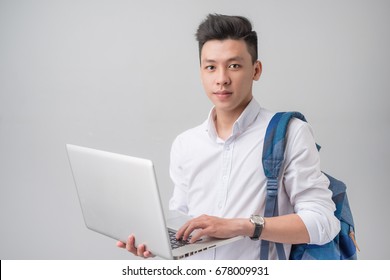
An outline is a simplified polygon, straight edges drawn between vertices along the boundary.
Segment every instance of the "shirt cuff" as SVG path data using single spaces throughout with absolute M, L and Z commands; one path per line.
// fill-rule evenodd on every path
M 309 244 L 323 245 L 331 241 L 336 235 L 340 231 L 340 226 L 339 222 L 336 218 L 328 220 L 325 216 L 321 215 L 321 214 L 310 211 L 301 211 L 296 215 L 299 215 L 306 227 L 309 234 L 310 240 Z M 335 233 L 330 233 L 330 229 L 335 228 Z M 332 222 L 339 223 L 337 228 L 337 224 L 332 226 L 331 224 Z

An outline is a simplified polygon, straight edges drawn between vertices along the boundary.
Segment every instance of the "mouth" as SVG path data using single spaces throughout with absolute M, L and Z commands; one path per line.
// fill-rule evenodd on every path
M 213 94 L 220 98 L 226 98 L 232 95 L 232 92 L 225 90 L 218 90 L 220 91 L 213 92 Z

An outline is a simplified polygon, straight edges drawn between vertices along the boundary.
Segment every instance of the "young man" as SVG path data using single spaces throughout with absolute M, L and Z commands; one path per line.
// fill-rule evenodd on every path
M 310 126 L 306 123 L 294 119 L 289 126 L 282 184 L 279 188 L 279 217 L 263 218 L 266 193 L 266 179 L 261 164 L 261 158 L 266 128 L 273 114 L 260 106 L 253 97 L 252 90 L 253 81 L 257 81 L 261 77 L 262 66 L 257 57 L 257 36 L 249 21 L 243 17 L 219 15 L 210 15 L 200 25 L 196 35 L 199 45 L 201 77 L 206 94 L 214 105 L 207 120 L 202 124 L 179 135 L 172 144 L 170 172 L 175 187 L 173 196 L 170 201 L 170 208 L 186 213 L 194 218 L 181 227 L 176 237 L 186 239 L 192 234 L 190 241 L 193 242 L 205 235 L 221 238 L 236 236 L 244 236 L 248 237 L 231 244 L 197 254 L 192 258 L 211 259 L 259 259 L 261 239 L 282 243 L 288 257 L 292 244 L 301 243 L 324 244 L 333 239 L 340 229 L 339 222 L 334 215 L 335 206 L 331 199 L 331 193 L 328 189 L 329 182 L 320 170 L 320 161 Z M 134 248 L 135 237 L 130 235 L 127 244 L 118 243 L 119 247 L 125 248 L 137 256 L 151 257 L 153 248 L 147 248 L 143 245 Z M 277 259 L 276 249 L 271 245 L 270 259 Z

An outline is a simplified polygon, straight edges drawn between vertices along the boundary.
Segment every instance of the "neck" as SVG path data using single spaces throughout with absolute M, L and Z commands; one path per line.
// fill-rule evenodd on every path
M 231 136 L 232 132 L 233 126 L 236 121 L 240 116 L 245 109 L 249 102 L 247 104 L 238 110 L 234 111 L 235 112 L 220 110 L 216 109 L 216 113 L 214 121 L 215 123 L 216 130 L 218 135 L 221 139 L 225 140 Z
M 218 136 L 222 139 L 225 140 L 232 134 L 232 130 L 234 123 L 237 119 L 236 117 L 228 116 L 230 115 L 225 115 L 220 113 L 216 113 L 215 121 L 215 125 Z

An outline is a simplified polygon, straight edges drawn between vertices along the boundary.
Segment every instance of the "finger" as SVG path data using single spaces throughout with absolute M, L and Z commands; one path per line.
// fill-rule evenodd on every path
M 183 235 L 183 239 L 185 240 L 189 239 L 189 237 L 193 234 L 195 233 L 193 232 L 199 229 L 203 229 L 206 228 L 207 224 L 206 226 L 202 221 L 196 220 L 197 221 L 193 221 L 186 229 Z
M 144 253 L 144 257 L 147 258 L 154 257 L 154 255 L 149 251 L 145 251 Z
M 189 236 L 193 233 L 192 232 L 195 228 L 193 224 L 190 224 L 185 230 L 182 236 L 183 240 L 188 240 Z
M 135 246 L 135 237 L 132 235 L 131 234 L 128 238 L 126 245 L 126 249 L 130 252 L 134 254 L 136 254 L 137 250 L 137 248 Z
M 180 228 L 176 234 L 176 238 L 178 239 L 182 238 L 183 240 L 187 240 L 190 236 L 194 230 L 201 228 L 202 229 L 206 227 L 207 226 L 208 216 L 206 215 L 202 215 L 200 216 L 195 218 L 188 221 Z
M 186 222 L 183 226 L 182 225 L 178 231 L 177 231 L 175 236 L 178 240 L 182 238 L 184 233 L 187 228 L 189 224 L 189 222 Z
M 137 251 L 137 255 L 141 257 L 144 257 L 144 255 L 146 252 L 146 248 L 144 244 L 142 244 L 138 246 Z
M 122 241 L 117 241 L 116 246 L 120 248 L 126 248 L 126 243 L 120 242 Z
M 205 230 L 195 230 L 193 233 L 189 242 L 192 243 L 194 243 L 200 239 L 205 235 L 207 235 L 207 234 Z

